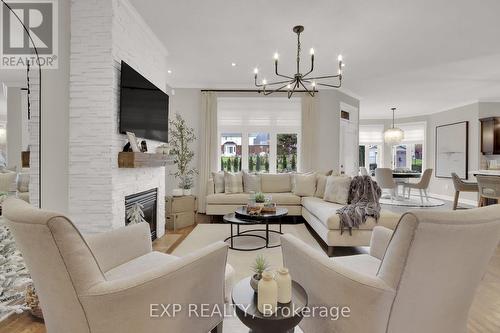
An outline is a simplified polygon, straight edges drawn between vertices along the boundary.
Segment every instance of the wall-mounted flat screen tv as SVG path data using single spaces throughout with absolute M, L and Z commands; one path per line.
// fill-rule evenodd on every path
M 121 67 L 120 107 L 119 129 L 121 133 L 132 132 L 139 138 L 143 138 L 163 142 L 168 142 L 168 118 L 169 96 L 126 63 L 122 61 Z

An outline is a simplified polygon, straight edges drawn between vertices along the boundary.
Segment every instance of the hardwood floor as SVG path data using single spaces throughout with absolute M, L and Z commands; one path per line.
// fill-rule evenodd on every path
M 490 262 L 485 275 L 478 289 L 469 315 L 468 324 L 468 333 L 493 333 L 500 332 L 500 244 Z M 19 315 L 14 315 L 0 323 L 0 333 L 47 333 L 43 323 L 27 313 Z M 156 250 L 171 254 L 177 246 L 188 236 L 195 226 L 191 226 L 174 232 L 170 232 L 165 236 L 155 241 L 153 246 Z M 200 223 L 209 223 L 209 218 L 201 214 L 197 220 Z

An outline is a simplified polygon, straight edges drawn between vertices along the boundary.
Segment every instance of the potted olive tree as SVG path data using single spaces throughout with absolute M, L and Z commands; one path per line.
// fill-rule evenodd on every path
M 194 182 L 194 176 L 198 173 L 197 169 L 190 166 L 194 157 L 194 152 L 191 147 L 192 143 L 197 139 L 194 133 L 194 129 L 188 126 L 180 114 L 176 113 L 174 117 L 169 121 L 170 155 L 173 156 L 173 162 L 177 167 L 177 171 L 170 174 L 179 180 L 178 186 L 184 195 L 190 195 Z M 179 190 L 174 190 L 174 192 L 179 192 Z

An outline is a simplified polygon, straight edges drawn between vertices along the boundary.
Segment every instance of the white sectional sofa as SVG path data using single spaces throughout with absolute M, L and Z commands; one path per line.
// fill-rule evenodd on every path
M 351 235 L 347 229 L 341 234 L 339 215 L 335 212 L 344 205 L 323 200 L 322 192 L 313 195 L 303 196 L 294 194 L 293 183 L 293 175 L 288 175 L 288 184 L 284 187 L 283 180 L 283 174 L 277 175 L 268 174 L 261 178 L 262 184 L 262 192 L 272 196 L 272 200 L 279 206 L 287 208 L 290 216 L 302 216 L 310 227 L 324 243 L 330 256 L 333 252 L 333 247 L 358 246 L 369 246 L 370 240 L 373 228 L 377 225 L 395 229 L 401 215 L 384 210 L 381 211 L 381 215 L 377 223 L 373 218 L 368 218 L 365 224 L 361 225 L 359 229 L 353 229 Z M 250 193 L 215 193 L 216 187 L 213 179 L 210 179 L 207 186 L 206 209 L 206 215 L 223 215 L 234 212 L 236 208 L 248 203 Z M 278 181 L 275 177 L 281 177 Z

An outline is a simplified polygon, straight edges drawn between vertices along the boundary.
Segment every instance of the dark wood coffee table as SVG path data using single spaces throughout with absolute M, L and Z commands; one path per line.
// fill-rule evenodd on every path
M 223 217 L 223 222 L 230 224 L 231 235 L 223 241 L 230 241 L 230 249 L 240 251 L 253 251 L 265 248 L 271 248 L 278 247 L 282 244 L 278 244 L 270 245 L 269 238 L 270 233 L 282 234 L 282 226 L 281 224 L 282 218 L 288 214 L 288 210 L 285 208 L 277 207 L 276 212 L 274 213 L 267 213 L 256 215 L 247 214 L 245 205 L 237 209 L 234 213 L 228 214 Z M 240 237 L 251 237 L 261 239 L 264 241 L 264 245 L 250 248 L 239 248 L 234 245 L 234 239 L 235 239 Z M 266 227 L 265 229 L 253 229 L 242 231 L 240 231 L 240 226 L 245 225 L 259 225 L 264 223 Z M 269 224 L 273 222 L 277 222 L 279 226 L 279 231 L 269 229 Z M 262 232 L 265 231 L 265 236 L 256 233 L 258 232 Z M 236 235 L 234 232 L 233 227 L 236 226 Z
M 257 310 L 257 295 L 250 285 L 250 277 L 242 280 L 235 285 L 232 291 L 232 301 L 234 305 L 236 314 L 243 324 L 250 328 L 250 333 L 292 333 L 302 319 L 302 311 L 308 304 L 308 297 L 306 292 L 302 286 L 295 281 L 292 281 L 292 302 L 285 304 L 278 303 L 278 308 L 275 314 L 269 316 L 265 316 Z

